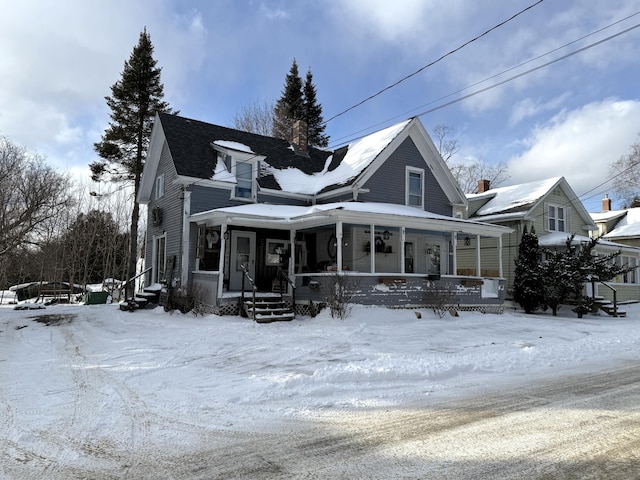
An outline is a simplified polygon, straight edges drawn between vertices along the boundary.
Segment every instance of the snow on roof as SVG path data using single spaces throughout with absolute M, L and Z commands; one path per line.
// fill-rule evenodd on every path
M 506 228 L 474 220 L 460 219 L 425 211 L 418 208 L 395 204 L 371 202 L 335 202 L 331 203 L 309 206 L 300 206 L 269 204 L 250 204 L 221 208 L 198 213 L 191 216 L 192 221 L 201 221 L 219 216 L 227 217 L 236 216 L 248 219 L 258 219 L 262 221 L 274 220 L 280 222 L 290 222 L 324 214 L 329 215 L 338 211 L 347 212 L 356 212 L 380 216 L 385 215 L 398 218 L 413 218 L 417 222 L 428 220 L 457 223 L 462 228 L 480 229 L 484 231 L 488 228 L 494 233 L 504 233 Z M 385 221 L 389 221 L 388 217 Z
M 626 214 L 626 210 L 609 210 L 611 211 L 597 212 L 590 212 L 590 215 L 594 221 L 608 221 L 615 218 L 623 216 Z
M 602 237 L 606 238 L 625 237 L 640 236 L 640 208 L 628 208 L 626 215 L 618 223 L 613 230 Z
M 406 120 L 392 126 L 369 135 L 348 145 L 348 151 L 338 167 L 328 172 L 333 156 L 328 158 L 322 171 L 312 175 L 307 174 L 295 168 L 279 169 L 267 167 L 266 171 L 272 174 L 282 189 L 289 192 L 311 194 L 317 193 L 330 186 L 344 184 L 361 173 L 407 125 L 412 120 Z
M 249 153 L 254 153 L 250 147 L 244 144 L 238 142 L 222 140 L 217 140 L 211 143 L 215 145 L 224 148 L 237 151 Z
M 516 185 L 496 188 L 480 194 L 467 195 L 467 198 L 472 201 L 489 196 L 493 196 L 490 200 L 476 212 L 477 216 L 501 213 L 512 209 L 529 205 L 534 203 L 544 196 L 559 181 L 561 177 L 553 178 Z
M 553 232 L 539 237 L 539 245 L 545 247 L 558 247 L 565 246 L 567 241 L 571 236 L 571 234 L 564 232 Z M 600 247 L 601 249 L 610 250 L 640 250 L 640 248 L 621 244 L 600 238 L 597 243 L 596 250 Z M 579 235 L 574 235 L 572 244 L 575 245 L 591 241 L 590 237 Z

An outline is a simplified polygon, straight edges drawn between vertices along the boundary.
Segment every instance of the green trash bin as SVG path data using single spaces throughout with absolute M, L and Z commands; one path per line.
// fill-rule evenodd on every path
M 85 304 L 91 305 L 102 304 L 106 304 L 109 293 L 100 291 L 101 292 L 87 292 L 85 296 Z

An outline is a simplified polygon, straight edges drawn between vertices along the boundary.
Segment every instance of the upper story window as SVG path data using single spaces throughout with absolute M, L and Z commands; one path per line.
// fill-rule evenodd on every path
M 406 172 L 406 205 L 423 208 L 424 204 L 424 170 L 410 167 L 407 167 Z
M 155 186 L 155 198 L 158 199 L 164 196 L 165 178 L 164 174 L 162 174 L 157 176 Z
M 567 232 L 567 219 L 568 209 L 565 207 L 549 204 L 551 205 L 547 205 L 547 213 L 548 223 L 547 227 L 549 231 Z
M 254 162 L 232 159 L 232 170 L 236 179 L 236 186 L 234 190 L 233 197 L 239 199 L 243 199 L 255 201 L 257 197 L 257 163 Z

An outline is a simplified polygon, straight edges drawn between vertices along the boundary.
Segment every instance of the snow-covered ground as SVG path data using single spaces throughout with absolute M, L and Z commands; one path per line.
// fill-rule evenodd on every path
M 274 432 L 308 420 L 350 410 L 388 409 L 473 394 L 580 371 L 593 371 L 640 360 L 640 305 L 625 306 L 627 318 L 588 315 L 580 320 L 565 306 L 557 318 L 548 314 L 528 315 L 512 310 L 500 315 L 461 312 L 459 317 L 439 317 L 424 308 L 419 319 L 414 311 L 355 306 L 347 320 L 334 319 L 325 311 L 315 318 L 302 317 L 287 323 L 258 324 L 240 317 L 198 316 L 164 312 L 161 308 L 122 313 L 115 305 L 55 305 L 42 310 L 17 311 L 11 306 L 0 306 L 0 471 L 9 476 L 26 469 L 51 473 L 37 478 L 56 478 L 54 464 L 96 471 L 113 467 L 115 452 L 197 448 L 211 432 Z

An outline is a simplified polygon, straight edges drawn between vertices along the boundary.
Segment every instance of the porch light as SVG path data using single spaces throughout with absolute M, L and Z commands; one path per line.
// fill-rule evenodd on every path
M 227 241 L 229 240 L 229 231 L 227 230 L 226 229 L 223 235 L 223 236 L 226 242 Z
M 464 245 L 466 246 L 470 246 L 471 244 L 471 240 L 469 236 L 466 236 L 464 239 Z
M 383 233 L 383 239 L 385 240 L 389 240 L 389 239 L 391 235 L 391 233 L 387 230 L 386 229 Z

